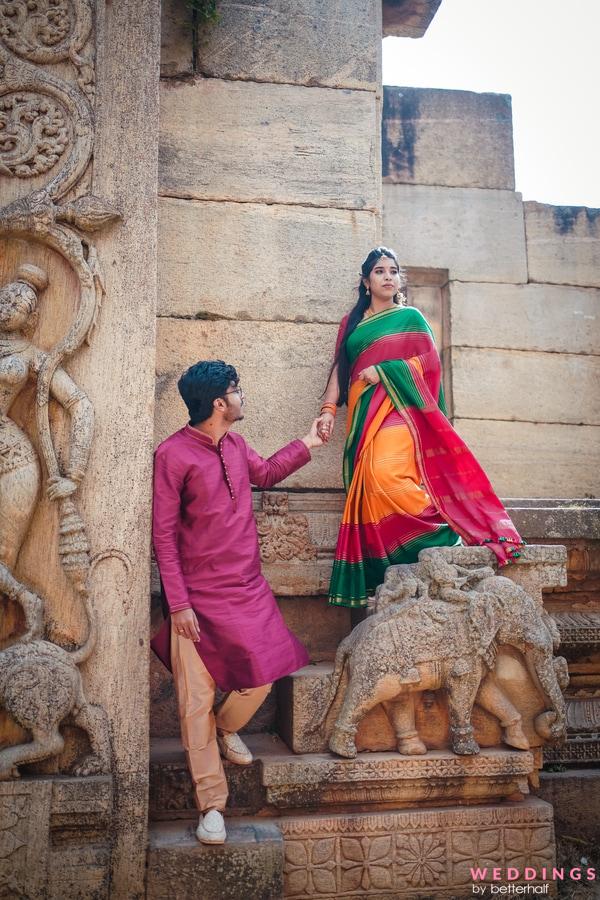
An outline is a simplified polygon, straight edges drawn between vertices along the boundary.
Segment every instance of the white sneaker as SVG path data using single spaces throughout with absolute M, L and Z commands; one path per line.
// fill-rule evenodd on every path
M 237 733 L 233 733 L 225 732 L 221 733 L 217 732 L 217 740 L 221 755 L 227 760 L 239 765 L 250 765 L 253 761 L 252 754 Z
M 196 837 L 201 843 L 208 844 L 221 844 L 225 842 L 226 838 L 226 832 L 224 820 L 222 813 L 216 809 L 212 809 L 201 816 L 196 831 Z

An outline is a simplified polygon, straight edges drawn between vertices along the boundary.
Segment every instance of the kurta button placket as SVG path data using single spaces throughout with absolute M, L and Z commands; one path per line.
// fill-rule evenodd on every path
M 224 438 L 223 438 L 217 443 L 218 451 L 223 471 L 232 502 L 233 502 L 234 510 L 237 509 L 237 503 L 230 476 L 224 457 L 222 446 Z

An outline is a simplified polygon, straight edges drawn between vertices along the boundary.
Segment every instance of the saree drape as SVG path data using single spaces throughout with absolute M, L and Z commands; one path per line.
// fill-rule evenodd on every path
M 346 347 L 351 365 L 346 444 L 344 449 L 343 472 L 347 496 L 338 538 L 330 588 L 330 603 L 353 607 L 364 606 L 390 564 L 416 562 L 420 549 L 433 546 L 450 546 L 462 540 L 469 545 L 488 545 L 502 566 L 518 555 L 522 540 L 479 463 L 448 420 L 441 382 L 441 364 L 430 326 L 417 308 L 397 306 L 362 320 L 348 338 Z M 359 371 L 374 365 L 381 379 L 376 386 L 357 380 Z M 340 336 L 345 331 L 345 319 L 340 326 Z

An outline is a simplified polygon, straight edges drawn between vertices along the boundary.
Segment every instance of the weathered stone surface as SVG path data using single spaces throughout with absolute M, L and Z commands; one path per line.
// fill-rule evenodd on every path
M 48 898 L 52 900 L 68 900 L 85 897 L 94 900 L 107 899 L 110 870 L 110 830 L 112 811 L 112 779 L 108 776 L 74 778 L 60 777 L 49 778 L 27 778 L 14 782 L 0 781 L 0 818 L 3 842 L 0 857 L 0 892 L 7 897 Z
M 349 609 L 330 605 L 325 597 L 279 597 L 278 604 L 287 626 L 305 645 L 312 663 L 327 660 L 333 660 L 338 644 L 351 630 Z M 301 588 L 306 586 L 299 581 Z M 327 568 L 330 570 L 331 562 Z
M 383 0 L 382 6 L 383 22 L 383 37 L 392 36 L 418 38 L 424 35 L 440 5 L 441 0 Z
M 192 50 L 193 38 L 192 9 L 186 0 L 161 0 L 161 37 L 160 70 L 162 77 L 170 77 L 190 74 L 193 70 L 193 54 Z
M 250 0 L 221 0 L 217 23 L 200 26 L 198 37 L 198 71 L 209 76 L 228 79 L 245 79 L 263 82 L 317 85 L 375 91 L 378 85 L 376 48 L 382 37 L 379 6 L 366 0 L 324 4 L 318 0 L 304 0 L 300 13 L 295 0 L 270 0 L 257 4 Z
M 390 86 L 385 86 L 383 97 L 382 152 L 384 182 L 458 187 L 514 190 L 514 168 L 512 130 L 511 99 L 509 95 Z
M 507 191 L 441 187 L 418 185 L 384 184 L 383 189 L 383 241 L 397 251 L 401 264 L 408 266 L 444 268 L 449 270 L 450 278 L 467 281 L 520 283 L 528 281 L 522 204 L 520 195 Z
M 456 417 L 454 426 L 473 451 L 490 478 L 495 490 L 500 496 L 559 497 L 597 497 L 600 492 L 600 429 L 596 426 L 574 426 L 555 424 L 460 419 Z M 573 465 L 574 447 L 577 452 L 577 466 Z
M 370 92 L 224 81 L 217 79 L 200 79 L 186 83 L 165 81 L 161 85 L 160 190 L 161 195 L 203 199 L 268 202 L 378 210 L 380 160 L 376 152 L 378 126 L 375 94 Z
M 162 197 L 159 206 L 159 315 L 220 318 L 327 322 L 338 323 L 355 301 L 361 262 L 376 244 L 378 223 L 374 213 L 275 205 L 184 201 Z
M 520 533 L 531 543 L 540 543 L 543 535 L 548 540 L 579 540 L 583 542 L 600 541 L 600 503 L 594 499 L 550 500 L 519 498 L 504 502 Z M 589 552 L 585 552 L 585 566 L 590 567 Z M 582 573 L 578 573 L 579 581 L 583 578 Z M 569 559 L 569 568 L 575 561 Z
M 556 830 L 599 846 L 600 842 L 600 821 L 597 812 L 600 807 L 600 773 L 592 769 L 577 769 L 563 772 L 541 772 L 540 777 L 540 785 L 536 792 L 539 797 L 552 805 L 554 812 Z
M 236 366 L 246 395 L 246 419 L 238 429 L 258 452 L 266 457 L 295 437 L 303 437 L 320 408 L 320 395 L 324 389 L 333 352 L 337 330 L 336 326 L 237 322 L 193 322 L 169 319 L 159 319 L 157 344 L 157 387 L 156 442 L 160 441 L 185 424 L 187 419 L 185 407 L 177 392 L 177 379 L 186 368 L 200 359 L 223 358 Z M 341 484 L 341 464 L 343 441 L 344 417 L 341 413 L 335 436 L 328 447 L 314 449 L 312 461 L 284 482 L 287 486 L 336 487 Z
M 20 627 L 11 646 L 2 650 L 2 702 L 29 735 L 0 735 L 0 779 L 15 778 L 19 764 L 33 763 L 40 797 L 52 786 L 42 775 L 71 768 L 73 748 L 88 752 L 72 771 L 80 777 L 110 771 L 116 788 L 110 840 L 98 840 L 107 818 L 88 827 L 97 794 L 83 779 L 84 821 L 72 812 L 67 832 L 63 813 L 51 813 L 52 845 L 71 843 L 73 870 L 56 886 L 57 863 L 49 876 L 42 846 L 27 876 L 40 877 L 39 889 L 12 892 L 12 896 L 99 896 L 105 893 L 110 869 L 113 895 L 134 900 L 142 895 L 147 813 L 147 618 L 150 487 L 156 273 L 159 5 L 151 1 L 132 4 L 71 3 L 60 9 L 22 7 L 17 27 L 3 8 L 2 41 L 15 51 L 2 60 L 2 103 L 19 117 L 19 151 L 3 146 L 3 177 L 20 182 L 21 205 L 0 209 L 2 285 L 7 264 L 20 276 L 29 314 L 37 307 L 35 293 L 44 293 L 40 324 L 7 316 L 14 289 L 2 293 L 2 330 L 32 324 L 31 332 L 17 341 L 17 382 L 5 351 L 2 393 L 2 463 L 16 451 L 18 475 L 2 481 L 1 592 L 15 595 L 13 577 L 29 585 L 29 571 L 36 576 L 25 606 L 43 606 L 47 640 L 24 643 Z M 28 810 L 35 833 L 29 844 L 47 841 L 47 818 L 33 801 Z M 96 868 L 93 889 L 88 883 L 77 858 Z M 43 480 L 34 477 L 39 455 L 44 464 Z M 24 428 L 20 433 L 6 418 L 9 411 Z M 46 295 L 43 268 L 55 284 Z M 64 741 L 58 725 L 70 714 Z M 92 408 L 98 425 L 92 441 Z M 2 191 L 3 202 L 16 193 Z
M 490 419 L 580 425 L 600 425 L 600 356 L 454 347 L 451 352 L 452 394 L 453 413 L 456 418 Z
M 70 847 L 58 848 L 50 858 L 48 896 L 49 900 L 109 900 L 110 896 L 110 846 L 99 847 L 93 845 L 77 848 Z
M 555 861 L 555 844 L 551 805 L 536 798 L 528 798 L 525 802 L 467 807 L 326 815 L 280 818 L 279 824 L 284 836 L 285 860 L 285 897 L 301 900 L 316 897 L 333 900 L 346 895 L 378 899 L 389 895 L 398 898 L 447 900 L 473 896 L 471 867 L 479 865 L 487 870 L 483 884 L 492 885 L 492 867 L 500 868 L 504 877 L 508 866 L 519 868 L 522 883 L 524 866 L 534 867 L 540 875 L 528 885 L 544 884 L 540 870 L 544 867 L 551 869 Z
M 283 844 L 281 833 L 276 824 L 261 820 L 254 822 L 228 820 L 227 827 L 228 832 L 226 844 L 210 846 L 200 845 L 194 834 L 195 823 L 160 823 L 151 827 L 149 833 L 147 891 L 147 900 L 163 900 L 168 897 L 178 900 L 237 900 L 244 898 L 260 898 L 264 900 L 280 900 L 282 893 Z
M 180 739 L 176 738 L 156 738 L 151 741 L 150 762 L 150 820 L 178 819 L 197 815 L 194 786 L 188 769 L 185 752 Z M 279 746 L 280 742 L 276 735 L 263 734 L 244 737 L 244 741 L 250 746 L 256 757 L 254 763 L 249 766 L 240 766 L 224 761 L 229 793 L 227 809 L 229 815 L 245 815 L 257 813 L 266 806 L 266 797 L 261 776 L 261 764 L 259 758 L 265 750 L 269 752 L 271 745 Z
M 600 287 L 600 210 L 583 207 L 565 207 L 548 205 L 535 202 L 528 202 L 524 204 L 529 277 L 530 281 Z
M 454 281 L 449 284 L 449 328 L 444 337 L 446 342 L 456 346 L 485 347 L 584 354 L 596 354 L 600 343 L 600 290 L 543 284 L 520 285 L 469 283 Z

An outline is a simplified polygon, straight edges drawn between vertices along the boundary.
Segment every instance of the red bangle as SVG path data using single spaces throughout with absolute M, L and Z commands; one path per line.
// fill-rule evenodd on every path
M 322 405 L 320 412 L 322 414 L 328 412 L 335 417 L 337 412 L 337 408 L 335 404 L 331 403 L 327 403 Z

